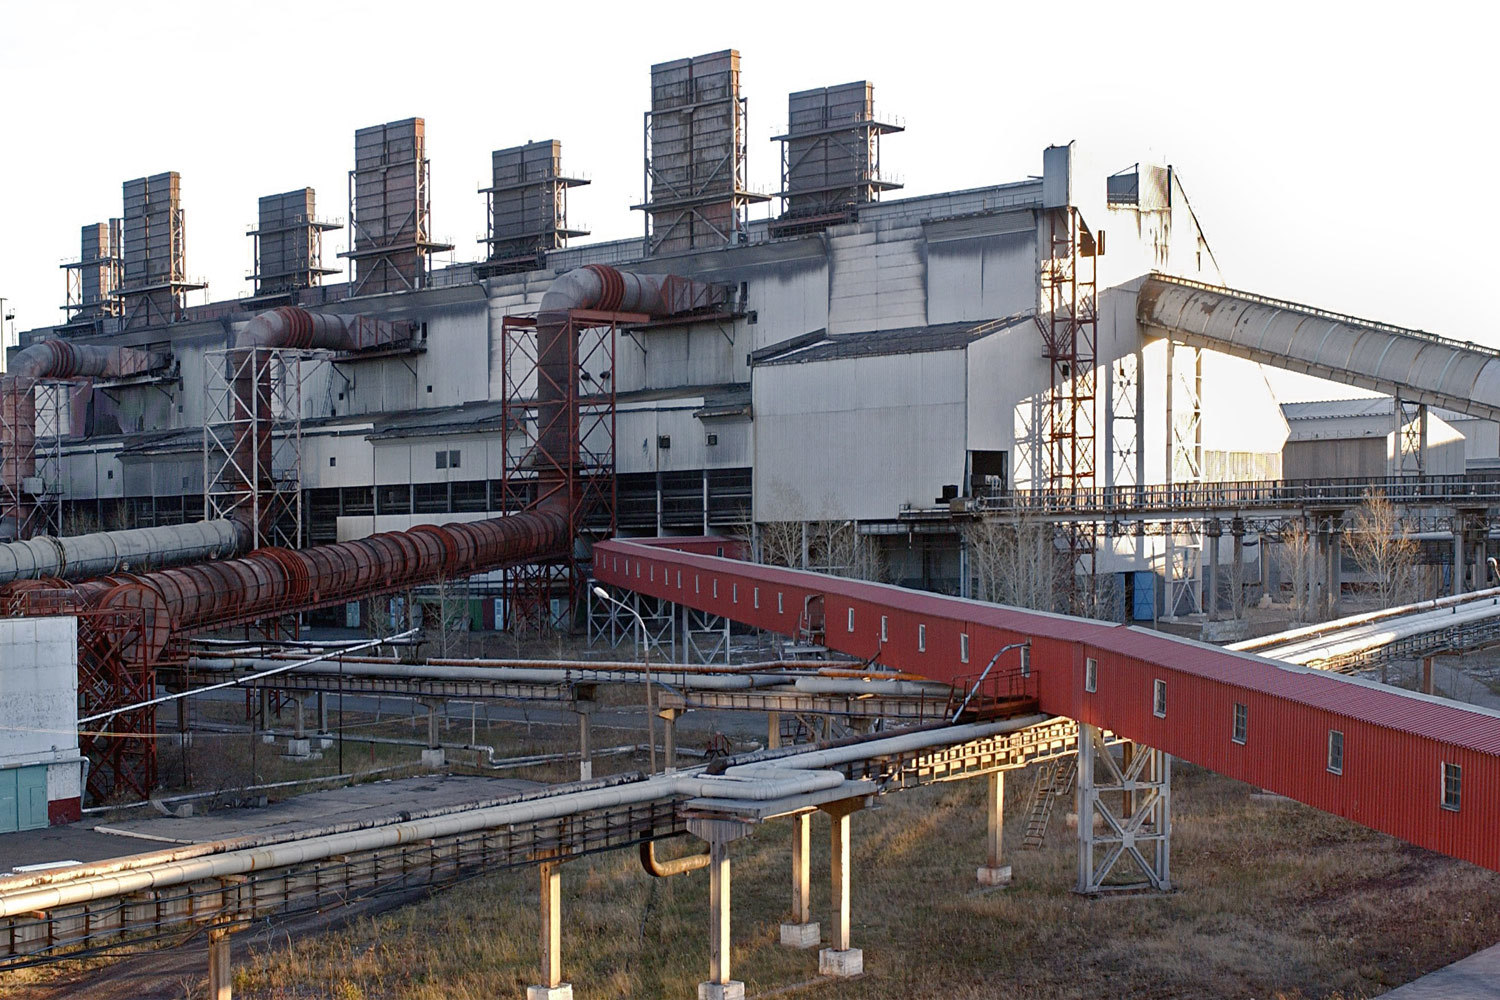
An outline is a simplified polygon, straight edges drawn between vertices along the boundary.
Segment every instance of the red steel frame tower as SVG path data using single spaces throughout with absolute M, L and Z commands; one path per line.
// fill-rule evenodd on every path
M 505 436 L 500 506 L 507 514 L 530 509 L 566 495 L 571 537 L 611 537 L 616 527 L 615 441 L 616 437 L 616 347 L 620 326 L 647 323 L 647 315 L 577 309 L 570 311 L 561 336 L 569 352 L 567 385 L 550 385 L 551 396 L 565 402 L 545 417 L 537 402 L 540 380 L 550 378 L 539 363 L 535 317 L 507 316 L 502 321 L 502 432 Z M 514 567 L 505 571 L 506 627 L 538 631 L 569 626 L 568 611 L 554 612 L 553 597 L 566 594 L 565 608 L 574 607 L 583 595 L 589 557 L 575 550 L 556 562 Z M 567 440 L 568 452 L 559 455 L 545 445 L 548 440 Z M 565 435 L 558 427 L 542 425 L 542 419 L 567 423 Z

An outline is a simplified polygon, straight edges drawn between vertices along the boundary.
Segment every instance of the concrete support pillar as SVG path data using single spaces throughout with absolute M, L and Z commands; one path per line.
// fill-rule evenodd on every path
M 743 1000 L 745 994 L 743 982 L 731 979 L 731 879 L 729 845 L 750 832 L 751 826 L 733 820 L 711 819 L 688 819 L 688 829 L 693 835 L 709 843 L 710 907 L 710 978 L 698 985 L 698 1000 Z
M 444 708 L 445 700 L 424 698 L 419 701 L 427 710 L 427 748 L 422 752 L 421 760 L 424 767 L 442 767 L 445 763 L 445 754 L 440 744 L 438 713 Z
M 975 871 L 979 885 L 995 887 L 1009 885 L 1012 877 L 1012 867 L 1003 861 L 1004 783 L 1004 771 L 996 771 L 986 776 L 987 788 L 987 802 L 986 863 Z
M 296 707 L 294 721 L 294 738 L 298 740 L 302 740 L 306 739 L 305 717 L 305 697 L 299 696 L 294 698 L 294 702 Z
M 767 715 L 767 747 L 772 749 L 779 748 L 781 744 L 780 721 L 780 713 L 770 711 Z
M 573 994 L 572 984 L 562 983 L 561 964 L 561 928 L 560 861 L 555 859 L 543 860 L 539 867 L 540 883 L 540 941 L 542 984 L 527 987 L 526 1000 L 572 1000 Z
M 597 707 L 593 701 L 575 701 L 574 710 L 578 717 L 580 756 L 580 780 L 587 781 L 593 778 L 593 768 L 591 742 L 591 716 Z
M 1244 525 L 1242 519 L 1234 518 L 1231 527 L 1233 544 L 1231 585 L 1233 617 L 1237 620 L 1244 619 L 1245 613 L 1244 559 Z
M 837 977 L 847 977 L 862 974 L 863 968 L 862 950 L 851 947 L 850 848 L 850 816 L 864 805 L 862 798 L 833 803 L 820 807 L 830 817 L 831 933 L 830 947 L 824 948 L 819 955 L 819 974 Z
M 665 772 L 670 773 L 676 771 L 676 720 L 682 713 L 682 709 L 672 708 L 667 708 L 658 710 L 657 715 L 663 721 L 664 739 L 664 752 Z
M 318 733 L 325 734 L 329 732 L 329 716 L 326 697 L 324 692 L 318 692 L 316 696 L 316 707 L 318 718 Z
M 1451 591 L 1454 596 L 1465 592 L 1464 578 L 1466 566 L 1464 552 L 1463 517 L 1462 512 L 1455 511 L 1454 517 L 1455 521 L 1453 532 L 1453 561 Z
M 208 1000 L 232 1000 L 232 970 L 229 928 L 224 926 L 216 926 L 208 928 L 208 975 L 207 994 Z
M 1427 656 L 1422 658 L 1421 673 L 1421 685 L 1420 689 L 1422 693 L 1435 694 L 1434 671 L 1434 656 Z
M 1208 568 L 1208 577 L 1205 583 L 1203 604 L 1209 621 L 1219 620 L 1219 602 L 1218 597 L 1220 577 L 1219 568 L 1219 543 L 1221 535 L 1220 522 L 1216 519 L 1211 519 L 1205 523 L 1204 538 L 1209 557 Z
M 268 688 L 262 687 L 258 689 L 259 701 L 259 707 L 260 729 L 265 730 L 271 728 L 270 691 Z
M 1484 589 L 1489 585 L 1488 578 L 1487 553 L 1487 532 L 1485 520 L 1482 515 L 1478 519 L 1479 523 L 1474 532 L 1471 547 L 1473 565 L 1472 590 Z
M 1342 531 L 1339 523 L 1331 520 L 1327 536 L 1326 551 L 1326 565 L 1325 576 L 1327 584 L 1326 618 L 1333 619 L 1339 617 L 1342 583 L 1341 576 L 1342 554 L 1341 546 L 1342 540 Z
M 799 813 L 793 817 L 792 860 L 792 921 L 780 924 L 780 941 L 783 946 L 804 949 L 817 946 L 820 941 L 820 925 L 811 919 L 810 839 L 812 813 Z

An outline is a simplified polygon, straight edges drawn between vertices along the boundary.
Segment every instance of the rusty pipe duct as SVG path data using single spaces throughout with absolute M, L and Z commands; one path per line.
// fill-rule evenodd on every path
M 132 348 L 75 344 L 61 339 L 46 339 L 29 346 L 12 355 L 7 371 L 0 378 L 0 481 L 9 497 L 16 498 L 10 509 L 0 509 L 0 535 L 18 535 L 24 530 L 31 515 L 31 504 L 21 499 L 26 493 L 24 481 L 36 475 L 35 442 L 36 411 L 33 390 L 37 381 L 47 379 L 121 378 L 148 373 L 165 362 L 161 355 Z
M 642 868 L 650 875 L 657 878 L 666 878 L 706 868 L 710 861 L 710 855 L 706 847 L 702 851 L 667 860 L 657 859 L 655 852 L 656 840 L 643 840 L 639 846 L 639 855 Z
M 232 506 L 239 519 L 252 526 L 259 536 L 265 533 L 267 511 L 258 498 L 271 487 L 273 411 L 272 373 L 267 352 L 278 349 L 354 352 L 389 346 L 410 339 L 411 325 L 405 322 L 390 322 L 354 315 L 314 313 L 300 307 L 283 306 L 257 314 L 236 335 L 234 345 L 226 357 L 226 379 L 232 387 L 234 432 L 230 460 L 224 467 L 219 484 L 221 491 L 239 496 Z
M 722 305 L 728 300 L 724 286 L 711 285 L 674 275 L 640 274 L 592 263 L 565 273 L 552 282 L 539 304 L 536 322 L 538 369 L 537 390 L 539 447 L 570 472 L 577 467 L 580 446 L 566 413 L 569 386 L 576 382 L 578 365 L 576 333 L 570 322 L 572 310 L 635 313 L 661 318 Z M 538 496 L 557 502 L 566 495 L 568 484 L 553 476 L 540 482 Z

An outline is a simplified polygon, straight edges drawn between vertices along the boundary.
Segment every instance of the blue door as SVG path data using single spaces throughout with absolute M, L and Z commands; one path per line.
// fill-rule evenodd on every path
M 1132 611 L 1132 619 L 1138 621 L 1154 621 L 1156 607 L 1155 592 L 1156 577 L 1152 571 L 1136 571 L 1134 575 Z

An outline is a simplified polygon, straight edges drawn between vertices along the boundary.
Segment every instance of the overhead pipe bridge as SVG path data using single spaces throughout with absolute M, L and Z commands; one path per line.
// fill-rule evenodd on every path
M 973 682 L 996 649 L 1029 640 L 1031 690 L 1044 714 L 1071 718 L 1436 851 L 1500 871 L 1500 801 L 1492 792 L 1500 778 L 1500 713 L 1135 628 L 687 552 L 615 539 L 595 546 L 596 580 L 791 636 L 813 621 L 825 622 L 821 640 L 828 648 L 919 676 L 962 686 Z M 1330 733 L 1339 733 L 1342 752 L 1337 771 L 1330 768 Z M 1445 802 L 1445 777 L 1460 779 L 1458 800 Z M 1247 722 L 1243 743 L 1235 739 L 1234 720 L 1242 711 Z

